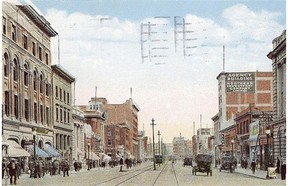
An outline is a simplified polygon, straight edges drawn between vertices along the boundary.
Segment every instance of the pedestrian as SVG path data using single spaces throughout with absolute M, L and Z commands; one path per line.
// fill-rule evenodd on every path
M 74 167 L 76 173 L 77 170 L 77 161 L 74 161 Z
M 281 180 L 285 180 L 286 178 L 286 163 L 284 160 L 281 166 Z
M 65 177 L 65 175 L 69 176 L 69 165 L 67 159 L 63 164 L 63 177 Z
M 129 159 L 127 157 L 125 160 L 126 167 L 128 170 L 129 166 Z
M 122 169 L 124 161 L 123 163 L 123 157 L 121 157 L 120 160 L 119 164 L 120 162 L 120 172 L 124 171 Z
M 256 164 L 254 160 L 253 160 L 251 164 L 252 173 L 254 174 L 255 172 Z
M 276 167 L 277 165 L 276 171 L 279 175 L 280 171 L 280 160 L 278 156 L 277 158 L 277 162 Z
M 13 176 L 14 178 L 14 183 L 16 186 L 17 174 L 17 170 L 18 170 L 16 162 L 13 160 L 8 164 L 9 173 L 10 177 L 10 183 L 12 186 L 13 182 Z
M 2 179 L 4 179 L 4 175 L 7 170 L 5 159 L 3 159 L 2 162 Z
M 40 161 L 39 160 L 36 164 L 35 172 L 36 174 L 35 173 L 36 177 L 37 179 L 38 177 L 41 178 L 41 174 L 42 168 Z

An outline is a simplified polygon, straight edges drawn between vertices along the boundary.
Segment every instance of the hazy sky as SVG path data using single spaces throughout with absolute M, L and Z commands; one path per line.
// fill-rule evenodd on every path
M 155 135 L 159 129 L 164 142 L 171 142 L 174 136 L 183 136 L 191 139 L 193 133 L 192 129 L 194 120 L 198 129 L 200 121 L 200 114 L 202 114 L 202 127 L 212 127 L 212 117 L 218 113 L 217 76 L 223 69 L 223 45 L 225 45 L 225 71 L 272 71 L 271 61 L 265 56 L 272 50 L 272 40 L 286 28 L 286 7 L 285 0 L 276 0 L 272 1 L 256 0 L 237 1 L 205 0 L 175 1 L 169 0 L 57 0 L 34 0 L 34 4 L 41 12 L 59 34 L 60 42 L 60 61 L 58 61 L 58 37 L 53 39 L 52 48 L 52 63 L 61 65 L 71 73 L 76 79 L 76 104 L 87 104 L 91 97 L 95 96 L 95 86 L 97 86 L 97 97 L 106 97 L 109 103 L 123 103 L 130 98 L 130 88 L 133 89 L 132 97 L 141 109 L 139 113 L 139 128 L 145 127 L 146 135 L 151 136 L 151 119 L 155 118 Z M 184 17 L 186 25 L 185 41 L 183 44 L 182 23 Z M 141 31 L 140 26 L 143 22 L 143 53 L 141 53 Z M 148 21 L 151 25 L 150 38 L 148 36 Z M 174 26 L 174 16 L 178 16 L 175 21 L 180 25 Z M 175 29 L 177 38 L 175 45 Z M 186 53 L 184 58 L 183 45 Z M 145 56 L 143 62 L 141 56 Z

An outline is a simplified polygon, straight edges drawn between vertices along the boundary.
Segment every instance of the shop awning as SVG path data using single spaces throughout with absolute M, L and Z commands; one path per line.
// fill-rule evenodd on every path
M 59 157 L 60 155 L 60 153 L 54 148 L 50 145 L 49 144 L 45 144 L 45 146 L 44 150 L 49 156 L 50 157 Z
M 10 157 L 29 157 L 30 155 L 27 151 L 20 146 L 16 141 L 10 140 L 6 140 L 8 141 L 2 142 L 2 146 L 5 145 L 7 146 L 7 156 Z
M 44 158 L 48 157 L 52 157 L 48 155 L 45 151 L 41 149 L 37 146 L 36 147 L 36 153 L 37 157 L 39 157 L 43 158 L 44 156 Z M 34 156 L 34 145 L 28 145 L 28 149 L 30 150 L 28 150 L 31 155 Z
M 94 160 L 100 160 L 100 159 L 93 151 L 91 154 L 91 159 Z

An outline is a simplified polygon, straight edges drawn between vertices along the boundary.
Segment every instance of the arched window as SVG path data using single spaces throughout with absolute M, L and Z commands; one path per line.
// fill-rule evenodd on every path
M 29 72 L 27 64 L 24 64 L 24 85 L 27 86 L 28 86 L 29 82 L 29 75 L 28 70 Z
M 14 61 L 13 66 L 13 80 L 17 82 L 18 80 L 18 74 L 19 70 L 17 60 L 16 59 L 12 60 Z
M 33 74 L 34 75 L 33 80 L 33 84 L 34 90 L 37 90 L 37 73 L 35 70 Z
M 43 75 L 41 73 L 40 77 L 40 81 L 39 83 L 40 89 L 40 93 L 43 93 Z
M 8 55 L 6 52 L 4 55 L 5 62 L 4 60 L 4 69 L 3 67 L 4 72 L 3 73 L 6 78 L 8 75 L 8 71 L 9 73 L 8 68 L 9 60 Z

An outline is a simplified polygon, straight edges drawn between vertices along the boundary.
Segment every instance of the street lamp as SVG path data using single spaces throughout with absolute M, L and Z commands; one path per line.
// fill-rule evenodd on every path
M 234 141 L 235 143 L 234 139 L 231 140 L 232 148 L 232 157 L 234 156 L 233 149 L 234 151 L 233 147 Z
M 214 146 L 214 152 L 215 150 L 214 154 L 215 152 L 215 159 L 214 157 L 215 161 L 215 168 L 217 168 L 217 162 L 216 155 L 216 151 L 217 145 Z
M 152 127 L 153 139 L 152 137 L 153 141 L 153 160 L 154 170 L 156 170 L 155 159 L 155 150 L 154 137 L 154 125 L 157 125 L 155 124 L 154 124 L 154 120 L 152 117 L 152 124 L 151 122 Z
M 159 159 L 161 157 L 160 154 L 161 153 L 160 150 L 160 131 L 158 129 L 158 135 L 157 133 L 158 137 L 158 147 L 159 151 L 158 149 L 159 157 L 158 155 Z M 162 160 L 158 160 L 160 166 L 160 161 Z
M 35 128 L 32 128 L 33 139 L 34 145 L 34 178 L 36 178 L 37 177 L 36 172 L 36 135 L 37 133 Z
M 267 163 L 266 161 L 267 172 L 266 179 L 269 179 L 268 169 L 269 165 L 269 160 L 270 162 L 269 157 L 270 159 L 269 154 L 269 150 L 270 152 L 269 145 L 269 140 L 270 132 L 271 132 L 269 128 L 267 128 L 265 132 L 266 133 L 267 145 Z
M 88 147 L 88 162 L 87 160 L 88 166 L 88 170 L 90 170 L 90 143 L 89 141 L 87 145 L 88 145 L 87 149 Z

